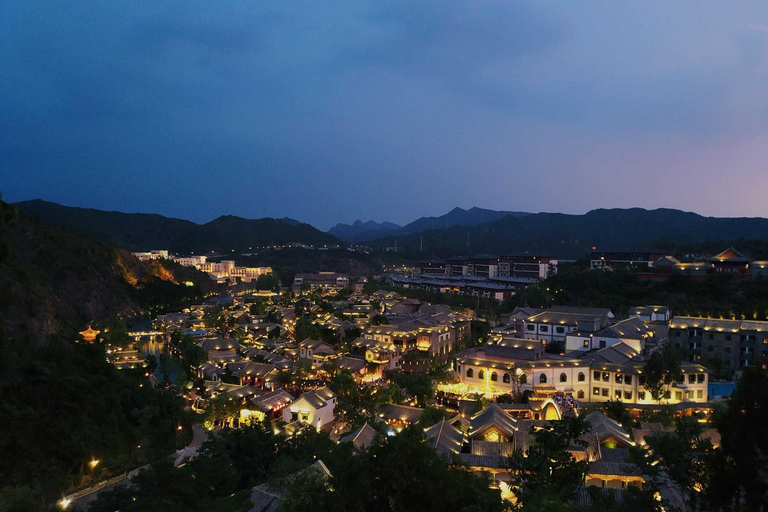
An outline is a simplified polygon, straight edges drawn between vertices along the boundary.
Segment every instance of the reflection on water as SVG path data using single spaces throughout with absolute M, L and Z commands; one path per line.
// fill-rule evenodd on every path
M 142 343 L 141 352 L 143 356 L 154 355 L 159 358 L 160 354 L 164 353 L 165 351 L 164 343 L 159 343 L 153 340 L 151 341 L 145 341 L 142 339 L 143 345 Z

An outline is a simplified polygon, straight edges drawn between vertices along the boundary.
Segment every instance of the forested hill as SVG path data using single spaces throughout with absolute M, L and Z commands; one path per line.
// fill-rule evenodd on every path
M 597 209 L 582 215 L 542 213 L 519 217 L 507 216 L 498 220 L 469 227 L 457 227 L 424 231 L 406 236 L 388 237 L 371 242 L 374 247 L 392 247 L 397 239 L 398 247 L 415 252 L 423 242 L 424 251 L 434 255 L 450 256 L 458 254 L 503 253 L 528 251 L 551 254 L 563 258 L 575 258 L 585 255 L 594 246 L 603 249 L 622 249 L 660 245 L 671 248 L 675 245 L 715 241 L 768 238 L 768 218 L 722 218 L 706 217 L 693 213 L 670 209 L 647 210 L 639 208 L 626 209 Z
M 94 241 L 49 225 L 0 201 L 0 359 L 3 365 L 0 388 L 0 511 L 60 511 L 54 502 L 73 489 L 105 474 L 118 474 L 156 460 L 187 444 L 191 438 L 191 425 L 185 416 L 183 399 L 170 392 L 149 387 L 143 370 L 118 370 L 106 360 L 105 343 L 75 343 L 76 333 L 93 321 L 102 332 L 111 327 L 107 336 L 124 334 L 120 342 L 126 342 L 125 327 L 114 315 L 132 316 L 155 306 L 170 306 L 200 297 L 212 282 L 205 274 L 167 262 L 140 263 L 132 254 L 107 243 Z M 95 459 L 100 462 L 96 470 L 87 463 Z M 181 281 L 197 283 L 191 287 Z
M 266 245 L 281 245 L 293 242 L 311 245 L 332 245 L 338 243 L 338 239 L 311 226 L 289 219 L 248 219 L 232 216 L 223 216 L 202 225 L 185 220 L 166 217 L 160 215 L 113 212 L 84 208 L 70 207 L 40 200 L 33 200 L 14 204 L 21 210 L 33 214 L 47 222 L 85 236 L 114 244 L 129 250 L 167 249 L 179 253 L 202 253 L 214 251 L 218 253 L 247 252 L 253 248 Z
M 203 273 L 168 262 L 141 262 L 130 253 L 113 245 L 88 239 L 51 225 L 0 201 L 0 317 L 0 329 L 7 335 L 42 341 L 54 335 L 68 337 L 91 321 L 104 321 L 116 315 L 129 319 L 157 306 L 168 307 L 201 297 L 214 290 L 211 280 Z M 184 285 L 190 280 L 194 286 Z

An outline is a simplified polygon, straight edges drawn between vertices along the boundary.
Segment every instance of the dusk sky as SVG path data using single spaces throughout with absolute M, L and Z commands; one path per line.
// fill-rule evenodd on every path
M 140 1 L 114 2 L 9 0 L 0 11 L 0 189 L 6 202 L 40 198 L 68 205 L 134 212 L 150 212 L 204 222 L 221 215 L 292 217 L 324 229 L 358 219 L 406 223 L 422 215 L 441 215 L 456 206 L 512 210 L 581 213 L 598 207 L 672 207 L 717 216 L 768 216 L 768 1 L 503 2 L 395 1 L 376 2 Z

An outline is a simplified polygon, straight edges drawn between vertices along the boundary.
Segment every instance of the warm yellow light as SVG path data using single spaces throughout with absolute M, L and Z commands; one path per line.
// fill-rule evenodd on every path
M 67 498 L 64 498 L 59 501 L 59 506 L 60 504 L 61 508 L 65 509 L 71 504 L 71 500 Z
M 92 467 L 90 468 L 95 468 L 99 463 L 101 461 L 94 459 L 89 462 L 89 465 Z

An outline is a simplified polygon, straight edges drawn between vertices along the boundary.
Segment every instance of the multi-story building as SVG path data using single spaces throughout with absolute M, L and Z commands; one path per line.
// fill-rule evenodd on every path
M 622 343 L 627 344 L 639 353 L 643 353 L 646 343 L 656 345 L 656 332 L 637 317 L 633 317 L 607 326 L 597 331 L 572 331 L 567 333 L 565 348 L 566 353 L 571 352 L 587 352 L 591 350 L 609 347 Z
M 306 273 L 296 274 L 294 278 L 294 289 L 297 290 L 301 289 L 302 285 L 307 284 L 314 288 L 316 287 L 327 288 L 345 288 L 349 286 L 349 278 L 347 275 L 333 272 L 320 272 L 318 273 Z
M 230 272 L 229 277 L 237 278 L 243 282 L 250 282 L 263 275 L 271 274 L 273 272 L 271 267 L 234 267 Z
M 423 260 L 416 263 L 411 272 L 411 277 L 418 278 L 424 275 L 438 275 L 440 276 L 449 275 L 450 271 L 450 266 L 445 260 Z
M 757 366 L 764 370 L 768 369 L 768 321 L 727 320 L 696 317 L 676 317 L 669 322 L 669 345 L 687 352 L 689 361 L 710 365 L 722 365 L 721 370 L 725 372 L 741 370 L 746 367 Z
M 630 268 L 645 269 L 653 268 L 653 263 L 666 254 L 662 251 L 653 249 L 633 249 L 631 250 L 593 250 L 591 254 L 591 258 L 590 268 L 603 270 L 610 269 Z
M 333 346 L 325 342 L 308 338 L 298 343 L 299 353 L 299 359 L 318 365 L 321 365 L 337 357 L 336 351 Z
M 467 340 L 470 335 L 470 319 L 463 315 L 455 313 L 445 306 L 439 305 L 420 305 L 417 311 L 408 310 L 402 313 L 394 314 L 390 312 L 387 316 L 387 324 L 369 327 L 364 333 L 365 338 L 388 344 L 393 344 L 396 350 L 401 354 L 416 350 L 435 355 L 445 354 L 453 350 L 458 342 Z
M 538 279 L 519 277 L 500 277 L 488 278 L 472 276 L 442 276 L 425 274 L 418 278 L 403 276 L 389 276 L 392 283 L 407 288 L 415 288 L 443 293 L 467 295 L 473 297 L 503 300 L 514 296 L 518 290 L 537 283 Z
M 235 268 L 235 261 L 231 260 L 223 260 L 220 262 L 205 262 L 197 266 L 198 270 L 208 273 L 216 277 L 228 277 L 233 269 Z
M 642 353 L 623 341 L 602 349 L 591 350 L 582 354 L 559 356 L 545 353 L 541 345 L 530 340 L 502 337 L 458 354 L 456 362 L 456 371 L 467 393 L 512 394 L 529 389 L 534 391 L 561 392 L 580 401 L 593 402 L 616 400 L 637 404 L 656 404 L 645 384 L 644 365 Z M 708 369 L 698 364 L 686 362 L 681 365 L 681 378 L 668 387 L 666 403 L 675 404 L 683 402 L 707 403 Z
M 411 320 L 393 325 L 372 326 L 364 332 L 365 337 L 389 344 L 393 344 L 400 353 L 404 353 L 414 350 L 429 352 L 432 356 L 452 352 L 456 337 L 455 329 L 448 325 L 429 325 L 429 323 Z
M 169 259 L 169 252 L 166 250 L 153 250 L 148 252 L 136 252 L 132 253 L 141 261 L 146 261 L 158 259 Z
M 501 277 L 520 277 L 541 280 L 556 274 L 558 260 L 549 256 L 541 256 L 524 254 L 522 255 L 504 255 L 499 258 L 498 269 L 498 275 Z
M 670 311 L 668 307 L 664 306 L 659 306 L 649 305 L 629 308 L 628 317 L 635 317 L 645 322 L 669 322 L 670 318 Z
M 450 258 L 448 261 L 449 268 L 448 275 L 453 276 L 468 276 L 469 263 L 470 263 L 468 258 L 458 257 Z
M 499 276 L 499 260 L 498 256 L 490 255 L 479 255 L 471 258 L 470 259 L 467 265 L 467 275 L 470 276 L 486 278 L 494 278 Z
M 516 319 L 513 325 L 508 326 L 507 332 L 514 332 L 517 337 L 521 338 L 538 340 L 545 344 L 556 342 L 565 342 L 568 334 L 572 332 L 595 333 L 608 326 L 614 316 L 610 310 L 602 308 L 588 308 L 565 306 L 554 306 L 549 309 L 524 319 Z
M 663 256 L 653 263 L 654 273 L 642 277 L 660 280 L 668 279 L 670 274 L 675 273 L 701 279 L 709 273 L 730 275 L 737 279 L 753 279 L 759 276 L 768 277 L 768 261 L 756 260 L 731 247 L 703 261 L 689 262 L 682 262 L 671 256 Z
M 177 257 L 171 258 L 176 262 L 183 266 L 197 267 L 206 263 L 207 259 L 206 256 L 200 255 L 202 256 Z
M 391 342 L 380 341 L 370 338 L 360 337 L 352 343 L 351 352 L 364 355 L 365 361 L 377 366 L 375 374 L 380 375 L 386 370 L 394 370 L 400 368 L 403 354 L 400 347 Z

